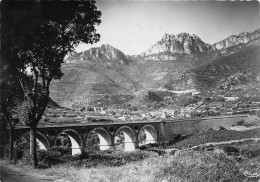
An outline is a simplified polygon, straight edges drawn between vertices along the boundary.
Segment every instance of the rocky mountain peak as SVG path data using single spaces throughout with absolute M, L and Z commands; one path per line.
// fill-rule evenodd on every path
M 89 60 L 100 61 L 106 64 L 112 65 L 113 64 L 118 64 L 122 65 L 124 64 L 128 64 L 130 60 L 127 57 L 124 53 L 119 50 L 108 44 L 104 44 L 99 47 L 95 47 L 83 52 L 78 53 L 67 58 L 66 62 L 71 62 Z
M 161 37 L 163 38 L 155 44 L 149 49 L 141 54 L 145 56 L 164 53 L 170 53 L 174 54 L 176 53 L 181 54 L 185 53 L 186 54 L 193 54 L 197 52 L 205 52 L 224 49 L 241 44 L 245 44 L 252 41 L 252 40 L 259 39 L 260 35 L 260 29 L 255 30 L 257 31 L 249 32 L 243 32 L 238 35 L 232 35 L 223 40 L 213 44 L 213 45 L 208 44 L 202 41 L 197 35 L 184 32 L 177 34 L 179 35 L 169 34 L 165 34 Z
M 100 46 L 100 51 L 103 53 L 105 53 L 109 51 L 115 51 L 116 49 L 110 45 L 108 44 L 104 44 Z
M 211 46 L 208 44 L 203 42 L 199 37 L 194 34 L 190 34 L 184 32 L 177 35 L 171 34 L 164 34 L 161 40 L 159 41 L 155 44 L 147 51 L 143 53 L 143 55 L 147 55 L 163 53 L 176 53 L 183 54 L 181 53 L 191 54 L 197 52 L 203 52 L 207 51 L 211 49 Z
M 255 31 L 250 33 L 248 32 L 243 32 L 238 35 L 232 35 L 223 40 L 218 42 L 214 44 L 213 43 L 213 47 L 217 50 L 219 50 L 234 46 L 241 44 L 244 44 L 249 42 L 255 39 L 260 37 L 260 29 L 259 29 Z

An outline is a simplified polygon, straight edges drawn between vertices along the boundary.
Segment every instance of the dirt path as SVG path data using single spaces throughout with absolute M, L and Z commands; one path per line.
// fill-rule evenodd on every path
M 26 174 L 20 171 L 17 171 L 8 167 L 2 162 L 0 162 L 0 182 L 47 182 L 54 181 L 54 180 L 46 178 L 41 177 L 37 177 L 29 174 Z
M 250 141 L 254 140 L 252 141 L 256 141 L 260 140 L 260 138 L 247 138 L 249 139 L 234 140 L 227 141 L 217 142 L 210 142 L 203 144 L 195 146 L 185 149 L 183 150 L 189 150 L 199 147 L 213 145 L 213 146 L 225 144 L 237 143 L 239 142 Z

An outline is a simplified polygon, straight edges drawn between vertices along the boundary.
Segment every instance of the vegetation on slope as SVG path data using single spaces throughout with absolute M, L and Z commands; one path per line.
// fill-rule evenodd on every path
M 247 92 L 254 90 L 254 95 L 259 95 L 258 88 L 247 88 L 248 84 L 259 82 L 260 73 L 259 50 L 259 41 L 257 39 L 246 44 L 242 44 L 225 49 L 200 53 L 188 54 L 180 54 L 162 53 L 146 56 L 138 56 L 134 57 L 126 56 L 121 52 L 119 53 L 112 48 L 106 49 L 102 53 L 97 48 L 73 55 L 68 59 L 63 67 L 64 76 L 61 80 L 51 85 L 53 93 L 52 98 L 56 101 L 64 106 L 80 105 L 109 106 L 121 106 L 127 102 L 133 105 L 140 105 L 143 98 L 150 91 L 160 90 L 162 88 L 178 91 L 196 89 L 202 92 L 218 92 L 218 94 L 223 91 L 228 92 L 230 96 L 243 92 L 243 96 Z
M 244 148 L 244 154 L 248 153 L 257 155 L 242 155 L 239 161 L 236 155 L 230 154 L 231 148 L 234 152 L 235 147 L 232 146 L 220 147 L 212 151 L 179 151 L 172 155 L 166 155 L 162 156 L 154 155 L 140 161 L 127 160 L 127 162 L 123 165 L 106 165 L 102 164 L 91 167 L 87 165 L 86 166 L 76 167 L 72 165 L 55 165 L 50 168 L 42 170 L 34 170 L 35 172 L 73 182 L 98 181 L 129 182 L 136 181 L 140 182 L 175 181 L 220 181 L 242 181 L 246 182 L 259 180 L 260 176 L 255 174 L 260 174 L 260 156 L 258 144 L 253 144 Z M 126 156 L 131 156 L 126 153 Z M 90 159 L 89 164 L 92 164 Z M 134 154 L 133 156 L 139 156 Z
M 256 79 L 260 72 L 260 56 L 259 51 L 260 53 L 260 47 L 248 47 L 237 52 L 237 53 L 222 57 L 215 60 L 211 63 L 195 69 L 193 70 L 194 76 L 194 80 L 196 84 L 196 88 L 199 90 L 216 88 L 221 89 L 228 89 L 232 86 L 237 85 L 241 85 L 246 84 L 250 82 L 256 82 Z
M 221 142 L 225 141 L 238 140 L 254 138 L 260 138 L 260 129 L 242 131 L 224 130 L 226 129 L 217 131 L 212 130 L 204 131 L 200 133 L 197 133 L 188 137 L 185 139 L 178 142 L 174 144 L 169 146 L 168 148 L 175 148 L 182 149 L 189 148 L 195 146 L 212 142 Z

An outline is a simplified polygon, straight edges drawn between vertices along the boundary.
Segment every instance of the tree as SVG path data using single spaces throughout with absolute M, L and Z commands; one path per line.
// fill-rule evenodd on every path
M 4 123 L 8 125 L 9 125 L 9 160 L 12 161 L 13 159 L 13 145 L 14 141 L 13 137 L 14 129 L 15 126 L 18 122 L 19 121 L 16 114 L 17 112 L 17 106 L 22 94 L 22 91 L 15 77 L 13 77 L 11 72 L 13 71 L 9 69 L 10 68 L 4 66 L 4 60 L 1 60 L 0 65 L 0 102 L 1 120 L 8 123 Z
M 74 50 L 75 46 L 81 42 L 90 43 L 98 42 L 100 36 L 96 31 L 95 26 L 100 24 L 100 20 L 101 12 L 96 9 L 95 1 L 81 1 L 63 2 L 59 1 L 53 2 L 43 2 L 39 1 L 33 2 L 17 2 L 3 1 L 1 9 L 2 15 L 2 56 L 7 60 L 6 65 L 14 70 L 19 77 L 19 82 L 23 91 L 24 100 L 21 105 L 20 114 L 20 120 L 26 125 L 30 127 L 30 152 L 34 168 L 38 166 L 36 150 L 36 132 L 37 126 L 47 106 L 49 98 L 51 81 L 54 79 L 60 79 L 62 76 L 61 66 L 66 55 Z

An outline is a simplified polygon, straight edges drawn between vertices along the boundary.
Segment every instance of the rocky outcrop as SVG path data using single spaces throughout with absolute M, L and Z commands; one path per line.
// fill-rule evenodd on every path
M 204 42 L 197 36 L 193 34 L 191 35 L 188 33 L 181 33 L 177 35 L 169 34 L 165 34 L 160 41 L 159 41 L 155 44 L 148 50 L 142 53 L 142 56 L 149 56 L 157 54 L 167 53 L 176 54 L 184 54 L 182 53 L 188 54 L 192 54 L 200 52 L 205 52 L 225 49 L 231 47 L 241 44 L 244 44 L 252 42 L 250 41 L 258 40 L 260 36 L 260 29 L 257 30 L 249 33 L 248 32 L 244 32 L 238 35 L 233 35 L 219 42 L 215 43 L 212 45 L 208 44 Z
M 127 64 L 132 61 L 123 53 L 119 50 L 115 48 L 108 44 L 104 44 L 99 47 L 92 48 L 86 51 L 75 54 L 69 57 L 64 61 L 68 63 L 79 61 L 90 60 L 102 62 L 105 64 L 114 65 L 122 65 Z
M 203 42 L 199 37 L 193 34 L 191 35 L 187 33 L 181 33 L 177 35 L 169 34 L 165 34 L 159 42 L 158 42 L 154 45 L 147 51 L 143 53 L 143 55 L 147 55 L 163 53 L 176 53 L 183 54 L 181 53 L 191 54 L 197 52 L 204 52 L 208 51 L 212 49 L 211 45 L 208 44 Z
M 213 43 L 213 47 L 217 50 L 225 49 L 229 47 L 235 46 L 240 44 L 244 44 L 249 42 L 260 37 L 260 29 L 259 29 L 255 31 L 250 33 L 246 32 L 242 32 L 242 33 L 238 35 L 234 35 L 230 36 L 227 38 L 221 41 L 214 44 Z

